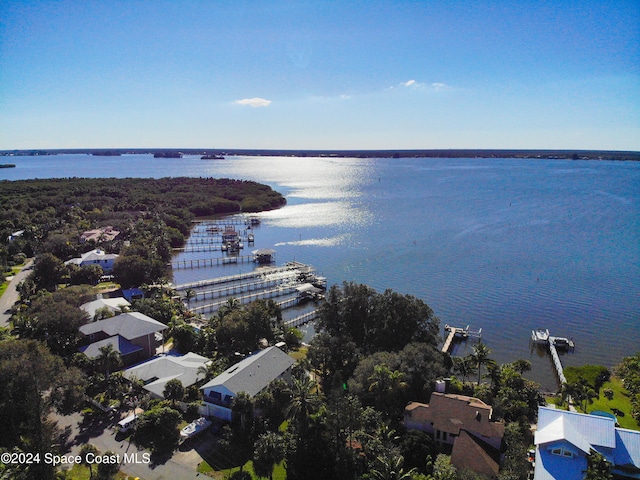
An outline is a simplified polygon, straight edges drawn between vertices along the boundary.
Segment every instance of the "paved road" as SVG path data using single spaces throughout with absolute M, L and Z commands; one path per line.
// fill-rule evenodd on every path
M 4 313 L 8 310 L 18 301 L 19 297 L 15 287 L 31 273 L 31 268 L 33 264 L 33 260 L 29 260 L 19 273 L 14 276 L 7 288 L 0 298 L 0 326 L 5 327 L 9 325 L 10 314 Z
M 69 449 L 68 454 L 77 455 L 84 444 L 91 443 L 102 453 L 109 451 L 120 455 L 123 460 L 125 452 L 128 456 L 137 452 L 137 461 L 124 462 L 120 467 L 121 471 L 131 476 L 138 477 L 142 480 L 180 480 L 203 479 L 210 478 L 197 472 L 197 465 L 203 460 L 198 451 L 202 451 L 203 443 L 212 443 L 215 437 L 209 432 L 202 433 L 203 438 L 193 439 L 200 441 L 200 446 L 186 443 L 165 463 L 156 465 L 145 463 L 143 455 L 147 450 L 140 450 L 127 439 L 117 435 L 114 426 L 114 422 L 94 420 L 89 423 L 83 423 L 83 417 L 79 412 L 68 416 L 52 415 L 52 419 L 56 421 L 61 429 L 70 428 L 70 434 L 67 445 Z

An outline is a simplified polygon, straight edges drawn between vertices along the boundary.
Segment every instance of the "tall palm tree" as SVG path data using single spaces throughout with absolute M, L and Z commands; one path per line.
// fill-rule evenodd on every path
M 473 360 L 469 356 L 465 357 L 452 357 L 454 370 L 462 377 L 463 382 L 465 382 L 469 376 L 472 370 L 473 366 Z
M 258 437 L 254 446 L 253 463 L 254 471 L 259 477 L 263 478 L 267 477 L 272 480 L 273 476 L 273 470 L 274 466 L 283 461 L 285 454 L 285 445 L 281 435 L 274 432 L 266 432 Z
M 196 291 L 194 289 L 190 288 L 185 291 L 184 296 L 185 299 L 187 303 L 187 308 L 190 308 L 190 304 L 191 300 L 197 297 Z
M 122 360 L 119 352 L 115 350 L 112 344 L 108 344 L 99 348 L 100 353 L 98 357 L 96 358 L 96 362 L 103 371 L 105 371 L 105 376 L 109 377 L 111 369 L 116 368 L 122 365 Z
M 317 390 L 317 383 L 306 373 L 292 377 L 291 395 L 289 403 L 285 409 L 285 416 L 296 423 L 300 428 L 301 432 L 305 431 L 307 426 L 309 417 L 313 414 L 317 412 L 321 404 L 321 398 Z
M 481 381 L 481 373 L 482 367 L 492 361 L 489 357 L 491 350 L 481 341 L 473 346 L 473 350 L 470 356 L 474 364 L 478 370 L 478 385 Z
M 94 479 L 93 478 L 93 472 L 92 467 L 94 462 L 90 462 L 89 459 L 88 454 L 96 455 L 98 454 L 98 450 L 94 445 L 90 444 L 84 444 L 80 451 L 81 460 L 81 464 L 85 465 L 89 468 L 90 474 L 90 480 Z
M 239 392 L 237 396 L 233 400 L 231 409 L 233 413 L 240 421 L 240 429 L 245 430 L 249 424 L 250 419 L 253 417 L 254 409 L 254 403 L 252 398 L 247 392 Z

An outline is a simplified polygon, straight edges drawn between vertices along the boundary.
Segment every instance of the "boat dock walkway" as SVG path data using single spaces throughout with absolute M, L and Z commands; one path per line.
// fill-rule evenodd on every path
M 465 339 L 471 336 L 474 337 L 481 338 L 482 330 L 474 331 L 470 330 L 470 326 L 468 325 L 464 328 L 448 326 L 448 323 L 445 327 L 445 331 L 449 332 L 442 348 L 442 353 L 449 353 L 453 346 L 455 339 Z
M 551 354 L 556 371 L 561 385 L 567 382 L 563 372 L 563 367 L 560 360 L 555 343 L 555 337 L 549 337 L 549 343 L 548 341 L 549 350 Z
M 300 284 L 296 282 L 297 272 L 293 271 L 291 272 L 285 272 L 281 275 L 264 277 L 246 282 L 234 283 L 208 290 L 196 291 L 193 299 L 197 301 L 202 300 L 233 296 L 250 291 L 261 290 L 295 282 L 295 287 Z
M 311 275 L 315 275 L 316 271 L 313 267 L 299 262 L 290 262 L 281 267 L 271 267 L 263 268 L 250 272 L 220 277 L 194 282 L 176 285 L 174 290 L 181 291 L 202 288 L 225 283 L 240 282 L 253 279 L 259 279 L 271 276 L 276 276 L 289 273 L 294 271 L 298 274 Z
M 317 318 L 318 314 L 318 310 L 314 310 L 306 313 L 289 320 L 282 322 L 287 327 L 298 327 L 313 321 Z
M 212 267 L 224 265 L 243 263 L 252 263 L 256 261 L 254 255 L 236 255 L 238 256 L 218 257 L 203 259 L 184 260 L 174 261 L 170 264 L 173 269 L 202 268 Z
M 546 328 L 532 331 L 532 339 L 533 343 L 542 346 L 546 346 L 549 350 L 560 385 L 566 383 L 566 378 L 564 374 L 563 368 L 558 351 L 559 349 L 566 350 L 573 350 L 575 347 L 573 340 L 563 337 L 559 337 L 551 336 Z

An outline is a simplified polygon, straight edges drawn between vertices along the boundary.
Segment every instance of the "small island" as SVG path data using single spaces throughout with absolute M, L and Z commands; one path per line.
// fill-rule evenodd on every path
M 15 168 L 16 166 L 15 164 L 11 164 L 7 163 L 5 164 L 0 164 L 0 168 Z
M 201 156 L 202 161 L 203 160 L 224 160 L 225 158 L 224 156 L 215 154 L 208 154 Z

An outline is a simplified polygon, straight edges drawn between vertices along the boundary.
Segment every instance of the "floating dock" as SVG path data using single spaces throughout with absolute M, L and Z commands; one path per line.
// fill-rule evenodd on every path
M 468 325 L 464 328 L 457 327 L 453 327 L 447 324 L 445 326 L 445 331 L 449 332 L 442 348 L 442 353 L 449 353 L 453 346 L 455 340 L 464 340 L 471 337 L 481 338 L 482 330 L 474 331 L 470 330 L 470 326 Z

